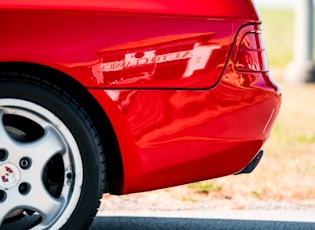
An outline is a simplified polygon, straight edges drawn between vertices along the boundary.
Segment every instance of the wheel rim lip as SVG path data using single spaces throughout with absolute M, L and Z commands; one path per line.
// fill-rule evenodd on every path
M 14 110 L 14 115 L 23 116 L 35 122 L 41 126 L 48 124 L 54 127 L 60 137 L 64 142 L 67 149 L 67 153 L 63 155 L 63 160 L 67 162 L 64 173 L 67 174 L 66 170 L 72 170 L 73 174 L 75 175 L 73 185 L 69 188 L 63 185 L 62 193 L 64 201 L 60 210 L 56 216 L 49 218 L 51 219 L 50 223 L 42 223 L 37 226 L 37 229 L 51 228 L 52 227 L 57 229 L 62 227 L 67 221 L 75 209 L 81 194 L 81 188 L 83 181 L 83 166 L 78 145 L 77 144 L 73 135 L 64 123 L 55 115 L 47 109 L 40 105 L 20 99 L 8 99 L 0 99 L 0 113 L 9 114 Z M 15 207 L 20 208 L 29 208 L 19 204 L 18 203 L 18 199 Z M 1 167 L 9 163 L 4 162 L 0 162 Z M 0 204 L 5 206 L 5 203 Z M 0 186 L 0 188 L 4 186 Z

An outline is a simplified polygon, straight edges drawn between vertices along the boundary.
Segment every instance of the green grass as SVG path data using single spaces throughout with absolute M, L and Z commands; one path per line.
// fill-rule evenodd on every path
M 294 9 L 267 9 L 259 9 L 259 11 L 263 21 L 263 29 L 268 56 L 269 64 L 270 66 L 285 67 L 289 62 L 293 60 L 294 56 L 294 51 L 293 53 L 294 45 Z M 315 45 L 314 43 L 313 52 L 313 60 L 315 56 Z M 315 18 L 314 20 L 314 26 L 315 24 Z
M 266 147 L 268 147 L 271 152 L 280 152 L 283 154 L 288 154 L 290 153 L 298 156 L 308 150 L 309 146 L 315 144 L 315 112 L 314 108 L 315 104 L 314 98 L 315 88 L 315 84 L 299 85 L 287 85 L 280 82 L 283 93 L 283 99 L 281 109 L 274 127 L 272 131 L 270 139 L 267 143 Z
M 209 194 L 211 192 L 218 192 L 222 190 L 222 186 L 217 186 L 212 183 L 208 181 L 201 181 L 203 182 L 198 182 L 189 184 L 188 187 L 188 188 L 193 189 L 200 193 L 207 194 Z

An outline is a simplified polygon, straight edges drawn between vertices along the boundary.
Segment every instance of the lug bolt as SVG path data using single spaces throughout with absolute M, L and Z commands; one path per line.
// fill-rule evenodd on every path
M 66 174 L 67 179 L 71 179 L 72 178 L 72 174 L 71 173 L 67 173 L 67 176 Z
M 30 184 L 23 182 L 25 183 L 21 183 L 19 186 L 19 191 L 22 195 L 26 195 L 30 190 L 31 187 Z
M 6 196 L 7 196 L 5 191 L 1 190 L 0 191 L 0 202 L 2 202 L 6 200 Z
M 0 149 L 0 161 L 2 161 L 6 160 L 8 156 L 8 152 L 4 149 Z
M 20 167 L 23 169 L 29 169 L 31 166 L 31 159 L 27 157 L 25 157 L 21 159 L 20 162 Z

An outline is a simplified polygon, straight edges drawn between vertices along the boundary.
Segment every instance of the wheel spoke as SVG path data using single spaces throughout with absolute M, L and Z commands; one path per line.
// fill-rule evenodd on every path
M 42 218 L 42 224 L 46 226 L 55 218 L 59 215 L 60 211 L 65 204 L 65 199 L 61 198 L 54 198 L 45 187 L 42 176 L 43 175 L 43 171 L 48 161 L 55 155 L 59 153 L 64 153 L 66 149 L 65 145 L 58 133 L 54 128 L 48 125 L 45 129 L 45 133 L 43 137 L 35 141 L 27 143 L 18 142 L 13 139 L 10 144 L 11 146 L 10 150 L 16 154 L 10 154 L 9 159 L 16 163 L 17 166 L 21 156 L 23 156 L 29 159 L 31 166 L 21 171 L 20 185 L 8 190 L 6 200 L 1 204 L 0 223 L 2 223 L 7 215 L 11 212 L 21 207 L 38 212 Z M 1 133 L 5 132 L 4 126 L 1 121 L 0 130 Z M 26 189 L 21 190 L 21 184 L 25 183 Z M 5 134 L 0 136 L 1 139 Z M 9 140 L 10 136 L 6 139 Z
M 9 203 L 7 202 L 3 204 L 1 204 L 0 220 L 0 226 L 1 226 L 7 215 L 17 207 L 14 205 L 7 204 Z
M 9 213 L 13 211 L 22 207 L 39 213 L 42 218 L 42 224 L 46 226 L 52 222 L 57 217 L 61 210 L 65 205 L 66 201 L 62 198 L 55 198 L 51 196 L 44 186 L 37 182 L 32 184 L 29 189 L 28 193 L 23 195 L 18 190 L 18 188 L 12 189 L 8 194 L 6 201 L 1 205 L 0 220 L 0 225 L 4 220 Z
M 32 210 L 33 210 L 37 212 L 41 215 L 42 219 L 42 224 L 47 225 L 53 221 L 58 215 L 59 212 L 60 214 L 60 209 L 64 206 L 66 201 L 61 197 L 59 198 L 55 198 L 49 194 L 49 193 L 46 189 L 43 184 L 39 183 L 34 183 L 31 188 L 29 195 L 26 195 L 27 201 L 28 201 L 25 206 Z
M 30 142 L 25 143 L 17 141 L 10 137 L 5 128 L 3 121 L 3 110 L 0 109 L 0 149 L 3 148 L 9 150 L 7 151 L 13 154 L 9 154 L 9 161 L 17 163 L 22 155 L 30 158 L 39 165 L 44 166 L 47 162 L 51 158 L 58 153 L 64 153 L 66 148 L 65 149 L 65 145 L 57 131 L 50 125 L 46 125 L 45 132 L 44 136 L 37 140 Z
M 5 128 L 3 121 L 3 114 L 4 114 L 2 109 L 0 107 L 0 140 L 1 140 L 0 144 L 0 148 L 4 148 L 4 147 L 8 148 L 8 147 L 13 145 L 13 141 L 11 137 L 8 134 Z
M 45 128 L 45 133 L 43 137 L 33 142 L 29 143 L 24 143 L 22 147 L 23 147 L 23 151 L 25 152 L 25 156 L 29 157 L 32 161 L 34 165 L 35 168 L 36 166 L 39 174 L 43 168 L 51 158 L 55 155 L 59 153 L 61 154 L 65 152 L 66 148 L 64 143 L 61 138 L 57 132 L 53 127 L 49 126 Z

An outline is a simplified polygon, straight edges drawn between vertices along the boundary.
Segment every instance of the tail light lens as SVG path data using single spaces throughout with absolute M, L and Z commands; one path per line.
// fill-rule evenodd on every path
M 251 31 L 244 34 L 240 43 L 238 51 L 236 56 L 235 65 L 237 70 L 243 72 L 268 72 L 268 64 L 267 60 L 266 49 L 262 33 L 259 31 Z

